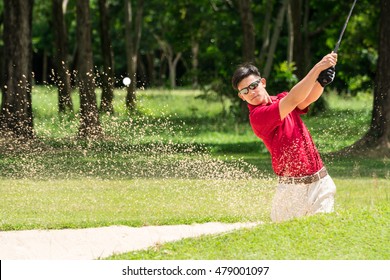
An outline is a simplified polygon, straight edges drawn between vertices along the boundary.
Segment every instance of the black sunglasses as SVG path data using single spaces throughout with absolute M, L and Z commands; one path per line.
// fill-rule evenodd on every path
M 248 86 L 240 90 L 238 93 L 241 94 L 245 95 L 249 93 L 249 90 L 253 90 L 257 88 L 260 83 L 260 79 L 258 80 L 257 80 L 253 82 Z

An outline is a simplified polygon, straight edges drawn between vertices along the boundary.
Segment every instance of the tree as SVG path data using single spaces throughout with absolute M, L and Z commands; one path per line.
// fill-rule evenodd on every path
M 54 34 L 55 38 L 55 52 L 54 63 L 56 71 L 55 80 L 58 88 L 58 92 L 59 98 L 58 97 L 59 113 L 73 112 L 73 105 L 71 97 L 71 90 L 70 73 L 68 63 L 68 35 L 65 17 L 68 0 L 53 0 L 52 3 L 53 25 Z
M 77 22 L 77 36 L 78 50 L 77 63 L 78 67 L 77 76 L 80 95 L 80 119 L 79 136 L 88 138 L 91 137 L 97 137 L 101 135 L 102 131 L 100 124 L 96 101 L 95 86 L 94 81 L 93 60 L 91 34 L 90 11 L 89 0 L 77 0 L 76 4 Z
M 163 55 L 167 61 L 169 70 L 170 85 L 171 89 L 176 87 L 176 71 L 177 65 L 182 56 L 182 52 L 175 52 L 173 46 L 168 41 L 161 38 L 157 35 L 155 33 L 155 37 L 163 53 Z
M 378 61 L 375 82 L 373 108 L 371 122 L 368 132 L 358 141 L 346 150 L 355 152 L 366 151 L 368 147 L 373 151 L 377 150 L 382 155 L 389 154 L 390 144 L 390 37 L 388 36 L 390 33 L 390 3 L 386 0 L 380 0 L 380 21 Z
M 258 64 L 262 66 L 265 62 L 266 54 L 269 47 L 270 42 L 269 38 L 271 29 L 271 16 L 273 12 L 274 2 L 273 0 L 267 0 L 265 7 L 266 7 L 266 12 L 264 16 L 264 18 L 261 36 L 262 40 L 262 46 L 261 44 L 260 54 L 258 60 Z
M 114 75 L 113 54 L 109 25 L 110 19 L 109 21 L 108 2 L 105 0 L 99 0 L 100 22 L 100 28 L 101 48 L 103 60 L 102 86 L 102 95 L 100 108 L 100 112 L 112 114 L 114 111 L 112 102 L 113 98 L 114 86 L 115 79 Z
M 160 64 L 160 70 L 164 70 L 164 72 L 159 74 L 165 76 L 166 72 L 165 63 L 166 61 L 168 67 L 169 85 L 171 88 L 175 88 L 177 84 L 177 68 L 179 61 L 182 61 L 184 51 L 191 51 L 191 41 L 196 39 L 190 37 L 187 27 L 193 29 L 193 26 L 189 27 L 188 17 L 193 16 L 189 14 L 191 9 L 186 1 L 180 3 L 174 2 L 167 2 L 165 3 L 158 1 L 151 1 L 148 4 L 151 8 L 146 16 L 146 26 L 150 35 L 154 38 L 157 43 L 157 52 L 161 53 Z M 195 22 L 197 18 L 192 18 L 190 21 L 195 23 L 197 28 L 200 26 Z M 193 33 L 198 32 L 193 30 Z M 196 46 L 194 50 L 196 51 Z
M 24 138 L 34 138 L 32 106 L 31 101 L 32 77 L 32 43 L 31 39 L 32 29 L 32 11 L 35 0 L 4 0 L 4 61 L 5 66 L 4 75 L 5 75 L 2 96 L 2 103 L 0 115 L 0 130 L 13 136 Z
M 275 23 L 273 35 L 270 44 L 268 51 L 266 63 L 263 72 L 263 76 L 267 79 L 271 71 L 274 60 L 275 50 L 276 52 L 276 46 L 278 42 L 280 34 L 283 24 L 288 4 L 290 0 L 283 0 L 280 7 Z
M 135 111 L 136 93 L 136 88 L 137 84 L 136 80 L 137 62 L 138 53 L 142 31 L 142 22 L 143 14 L 144 0 L 136 0 L 136 11 L 135 16 L 133 16 L 132 7 L 132 0 L 125 0 L 125 28 L 126 48 L 127 68 L 127 72 L 132 82 L 130 84 L 127 89 L 126 105 L 129 111 Z
M 251 7 L 252 1 L 250 0 L 239 0 L 238 3 L 241 21 L 243 33 L 243 60 L 247 62 L 251 62 L 254 60 L 255 50 L 255 34 L 253 18 Z
M 196 1 L 180 1 L 177 6 L 179 6 L 181 20 L 179 24 L 179 31 L 174 31 L 179 33 L 182 40 L 181 46 L 185 47 L 179 52 L 188 51 L 181 56 L 181 60 L 186 71 L 188 71 L 189 77 L 188 81 L 192 81 L 192 88 L 198 88 L 200 81 L 199 82 L 200 55 L 204 47 L 208 45 L 206 37 L 212 27 L 210 24 L 210 19 L 214 11 L 211 9 L 209 0 L 200 0 Z M 186 62 L 187 55 L 191 62 L 191 63 Z M 189 43 L 188 47 L 183 42 Z
M 242 56 L 243 62 L 253 62 L 255 57 L 255 31 L 252 12 L 251 8 L 252 0 L 239 0 L 238 3 L 242 29 L 243 38 L 242 49 Z M 247 105 L 243 102 L 241 102 L 241 117 L 246 120 L 248 117 L 248 110 Z
M 290 10 L 289 31 L 283 26 L 277 24 L 277 15 L 284 0 L 239 1 L 229 0 L 216 1 L 204 0 L 161 1 L 157 0 L 141 1 L 131 0 L 131 15 L 130 42 L 134 47 L 139 34 L 136 25 L 137 19 L 141 18 L 142 36 L 138 50 L 130 50 L 129 59 L 124 59 L 126 50 L 124 34 L 125 1 L 106 0 L 110 5 L 109 14 L 111 21 L 109 33 L 112 37 L 112 50 L 116 54 L 114 68 L 116 76 L 133 76 L 127 100 L 129 105 L 135 100 L 136 86 L 140 84 L 140 78 L 146 86 L 168 86 L 174 84 L 188 86 L 192 84 L 208 90 L 216 80 L 226 83 L 237 65 L 243 61 L 243 52 L 249 55 L 252 40 L 244 34 L 242 26 L 250 22 L 250 17 L 244 17 L 252 12 L 256 43 L 255 55 L 256 63 L 261 69 L 262 76 L 267 73 L 264 68 L 267 57 L 269 72 L 278 74 L 281 70 L 274 71 L 274 65 L 281 65 L 285 59 L 291 59 L 298 70 L 293 73 L 300 77 L 322 56 L 332 49 L 345 20 L 346 13 L 350 7 L 349 1 L 333 1 L 329 6 L 329 1 L 309 0 L 291 0 Z M 359 0 L 340 50 L 340 62 L 337 68 L 337 78 L 331 86 L 340 92 L 348 91 L 353 94 L 362 89 L 369 89 L 374 78 L 377 57 L 376 32 L 370 32 L 376 26 L 379 13 L 379 1 Z M 67 60 L 58 58 L 57 46 L 52 53 L 50 46 L 54 43 L 59 31 L 52 35 L 48 30 L 57 24 L 53 21 L 61 18 L 61 13 L 53 17 L 51 2 L 61 3 L 61 0 L 35 0 L 34 5 L 33 53 L 34 63 L 35 83 L 40 85 L 44 60 L 48 62 L 48 70 L 53 63 L 56 77 L 60 77 L 55 62 L 59 61 L 60 65 Z M 57 38 L 67 39 L 68 43 L 56 43 L 58 47 L 68 47 L 69 68 L 76 69 L 75 59 L 69 57 L 77 57 L 76 26 L 76 1 L 69 1 L 66 16 L 68 36 L 62 35 Z M 108 51 L 102 51 L 101 47 L 111 45 L 98 40 L 93 40 L 94 60 L 97 69 L 103 71 Z M 99 14 L 91 14 L 95 37 L 99 34 Z M 0 1 L 0 33 L 3 25 L 4 1 Z M 90 1 L 91 9 L 98 8 L 99 0 Z M 228 87 L 218 92 L 225 92 L 227 99 L 232 90 Z M 276 83 L 271 78 L 268 87 L 271 91 Z M 144 2 L 143 15 L 136 6 Z M 127 68 L 127 62 L 137 68 L 136 72 Z M 155 35 L 160 38 L 164 48 L 158 44 Z M 283 75 L 279 75 L 281 83 L 277 81 L 277 86 L 283 84 Z M 287 55 L 288 34 L 290 39 L 289 55 Z M 271 38 L 279 38 L 272 41 L 275 48 L 271 48 Z M 130 63 L 133 58 L 137 61 L 137 65 Z M 47 60 L 42 59 L 46 52 L 48 56 Z M 4 42 L 0 42 L 0 48 L 5 47 Z M 72 86 L 76 79 L 72 76 Z M 171 71 L 168 67 L 171 61 Z M 0 58 L 4 61 L 5 55 Z M 171 79 L 167 76 L 171 73 Z M 56 84 L 64 84 L 60 81 Z
M 291 23 L 292 27 L 291 28 L 293 40 L 292 47 L 292 59 L 295 63 L 296 67 L 296 74 L 299 79 L 302 79 L 306 74 L 307 62 L 305 58 L 304 46 L 303 41 L 303 37 L 307 34 L 307 30 L 302 29 L 308 26 L 303 24 L 303 15 L 305 11 L 302 0 L 290 0 L 289 8 L 291 11 Z

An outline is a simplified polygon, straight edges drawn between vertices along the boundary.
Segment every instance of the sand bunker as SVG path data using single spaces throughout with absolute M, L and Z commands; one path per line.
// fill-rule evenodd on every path
M 123 226 L 114 226 L 99 228 L 76 229 L 54 230 L 33 230 L 0 232 L 0 259 L 18 260 L 26 260 L 30 259 L 39 260 L 88 260 L 108 257 L 116 253 L 121 253 L 143 249 L 163 243 L 187 238 L 196 237 L 207 234 L 216 234 L 230 231 L 242 228 L 249 228 L 257 225 L 260 223 L 236 223 L 232 224 L 216 223 L 207 223 L 205 224 L 181 225 L 157 226 L 149 226 L 138 228 Z

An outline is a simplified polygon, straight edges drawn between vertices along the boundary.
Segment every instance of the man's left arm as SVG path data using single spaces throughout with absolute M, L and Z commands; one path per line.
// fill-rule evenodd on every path
M 300 103 L 297 107 L 302 110 L 306 108 L 311 104 L 317 100 L 319 99 L 319 98 L 322 94 L 324 90 L 324 87 L 334 81 L 336 71 L 334 67 L 331 67 L 321 72 L 315 83 L 315 84 L 310 92 L 307 96 L 305 100 Z
M 319 99 L 319 98 L 322 94 L 324 90 L 324 89 L 318 81 L 317 80 L 314 86 L 308 95 L 306 99 L 297 106 L 298 108 L 302 110 L 306 108 L 311 104 L 317 100 Z

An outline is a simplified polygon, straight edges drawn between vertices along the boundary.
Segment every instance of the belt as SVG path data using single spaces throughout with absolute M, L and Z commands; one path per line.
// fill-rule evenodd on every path
M 312 175 L 301 177 L 286 177 L 280 176 L 279 179 L 279 183 L 288 184 L 310 184 L 315 182 L 323 178 L 329 174 L 324 166 L 321 170 Z

